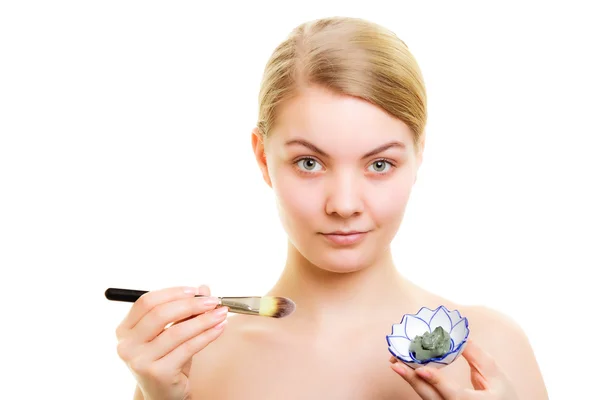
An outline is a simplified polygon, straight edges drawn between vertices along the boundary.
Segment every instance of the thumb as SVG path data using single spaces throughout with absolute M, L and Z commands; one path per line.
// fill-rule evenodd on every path
M 478 389 L 487 390 L 503 377 L 503 373 L 493 358 L 472 339 L 469 339 L 463 352 L 462 355 L 468 363 L 471 369 L 471 376 L 473 385 Z
M 202 296 L 210 296 L 211 294 L 210 288 L 206 285 L 200 285 L 198 289 L 198 294 Z

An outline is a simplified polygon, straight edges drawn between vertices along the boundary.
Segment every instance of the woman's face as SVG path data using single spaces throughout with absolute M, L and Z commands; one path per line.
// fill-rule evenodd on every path
M 367 102 L 353 97 L 336 95 L 319 88 L 310 88 L 280 108 L 276 125 L 264 145 L 255 130 L 253 138 L 254 151 L 265 180 L 275 191 L 282 224 L 295 248 L 313 265 L 332 272 L 349 272 L 368 267 L 387 250 L 399 227 L 421 162 L 421 155 L 415 151 L 412 132 L 406 124 Z

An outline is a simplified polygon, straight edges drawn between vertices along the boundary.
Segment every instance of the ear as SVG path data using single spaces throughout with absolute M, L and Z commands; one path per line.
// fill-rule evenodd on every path
M 417 166 L 415 176 L 414 182 L 416 182 L 418 173 L 419 170 L 423 160 L 423 155 L 424 151 L 426 134 L 424 130 L 422 134 L 422 135 L 418 142 L 419 144 L 417 150 L 416 158 L 417 162 Z
M 257 162 L 262 174 L 263 178 L 268 185 L 272 188 L 272 185 L 269 174 L 268 169 L 265 151 L 264 138 L 256 126 L 252 131 L 252 145 L 254 154 Z

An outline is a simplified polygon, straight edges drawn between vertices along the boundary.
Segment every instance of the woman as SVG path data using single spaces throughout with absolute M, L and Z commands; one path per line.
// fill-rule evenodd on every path
M 277 319 L 238 315 L 230 317 L 210 297 L 194 298 L 194 294 L 210 295 L 208 288 L 171 288 L 148 293 L 138 300 L 117 330 L 119 355 L 128 365 L 138 381 L 135 399 L 196 399 L 547 399 L 547 393 L 535 358 L 525 335 L 513 321 L 493 310 L 459 305 L 417 287 L 396 271 L 389 246 L 399 227 L 424 154 L 426 116 L 426 93 L 420 69 L 405 44 L 385 28 L 361 19 L 329 18 L 300 25 L 275 51 L 267 65 L 259 98 L 259 120 L 252 134 L 253 150 L 263 178 L 275 193 L 283 225 L 289 237 L 288 256 L 283 273 L 268 295 L 290 297 L 296 304 L 296 311 L 289 317 Z M 412 313 L 424 306 L 434 308 L 440 305 L 459 310 L 470 320 L 471 339 L 461 358 L 442 370 L 423 368 L 413 370 L 389 358 L 385 336 L 404 313 Z M 180 322 L 164 329 L 172 320 Z

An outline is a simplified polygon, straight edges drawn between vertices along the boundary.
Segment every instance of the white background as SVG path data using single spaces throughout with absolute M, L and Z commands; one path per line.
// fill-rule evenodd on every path
M 394 249 L 397 266 L 408 278 L 454 301 L 491 306 L 510 315 L 525 329 L 533 344 L 552 399 L 584 398 L 597 384 L 597 363 L 584 351 L 597 348 L 598 316 L 597 301 L 598 279 L 592 277 L 600 265 L 598 162 L 600 92 L 597 13 L 583 2 L 563 2 L 561 7 L 541 2 L 497 2 L 357 2 L 246 2 L 203 5 L 196 1 L 97 1 L 4 1 L 0 7 L 0 236 L 2 331 L 2 398 L 131 399 L 134 380 L 117 356 L 114 330 L 131 305 L 106 301 L 103 292 L 108 287 L 147 289 L 208 283 L 217 295 L 261 294 L 275 282 L 284 263 L 285 241 L 269 188 L 263 182 L 251 154 L 250 132 L 256 120 L 257 97 L 262 70 L 272 50 L 294 26 L 307 20 L 332 15 L 360 16 L 390 27 L 406 42 L 422 67 L 428 90 L 430 116 L 425 160 Z M 431 271 L 449 271 L 440 280 L 426 280 Z M 577 334 L 591 335 L 578 344 Z

